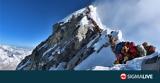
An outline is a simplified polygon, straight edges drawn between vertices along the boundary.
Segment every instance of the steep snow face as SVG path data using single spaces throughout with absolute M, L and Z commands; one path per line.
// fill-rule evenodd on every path
M 98 42 L 93 45 L 94 49 L 96 52 L 93 53 L 87 58 L 74 68 L 76 70 L 84 70 L 89 69 L 93 67 L 98 65 L 103 66 L 113 66 L 113 62 L 114 62 L 116 57 L 115 56 L 113 52 L 112 51 L 111 47 L 109 45 L 106 47 L 102 47 L 106 44 L 109 44 L 109 40 L 107 34 L 111 33 L 112 30 L 111 30 L 104 25 L 102 23 L 97 13 L 96 14 L 97 10 L 96 12 L 96 7 L 92 6 L 89 6 L 89 7 L 91 10 L 91 12 L 89 16 L 93 19 L 94 19 L 97 24 L 103 31 L 101 34 L 101 36 L 98 41 Z M 112 36 L 117 38 L 119 40 L 118 42 L 122 41 L 123 40 L 122 36 L 122 32 L 120 30 L 116 31 L 113 30 L 113 33 L 111 34 Z M 91 43 L 95 40 L 92 41 L 86 46 L 89 47 L 90 45 L 90 43 Z M 85 23 L 87 23 L 87 21 L 82 22 Z
M 110 46 L 109 39 L 108 40 L 107 32 L 105 31 L 103 31 L 100 38 L 99 38 L 98 42 L 93 45 L 94 47 L 95 52 L 90 55 L 90 56 L 77 66 L 76 65 L 75 70 L 86 70 L 92 68 L 96 66 L 106 66 L 110 67 L 108 66 L 113 66 L 113 64 L 116 58 L 115 55 L 112 50 Z M 122 37 L 121 32 L 122 31 L 115 31 L 111 34 L 113 37 L 117 37 L 117 39 L 121 40 Z
M 36 47 L 30 56 L 28 56 L 23 60 L 21 62 L 17 67 L 17 70 L 141 70 L 141 65 L 143 60 L 151 56 L 137 58 L 127 62 L 126 64 L 119 64 L 115 65 L 113 64 L 116 58 L 115 55 L 112 50 L 109 40 L 108 35 L 112 36 L 113 37 L 118 40 L 116 43 L 123 41 L 122 32 L 119 30 L 112 30 L 103 25 L 97 13 L 96 7 L 92 6 L 92 5 L 77 11 L 73 13 L 61 21 L 57 23 L 53 26 L 53 34 L 50 35 L 47 40 L 44 41 Z
M 113 63 L 115 59 L 115 57 L 113 53 L 114 52 L 112 52 L 110 47 L 106 48 L 102 48 L 102 50 L 98 53 L 96 52 L 92 54 L 86 59 L 76 67 L 75 66 L 75 70 L 86 70 L 98 65 L 101 66 L 113 66 Z
M 0 45 L 0 70 L 15 70 L 17 65 L 18 65 L 21 60 L 25 58 L 24 57 L 30 54 L 31 53 L 31 49 L 19 48 L 14 46 L 4 45 Z
M 115 56 L 110 46 L 108 35 L 108 33 L 120 41 L 122 40 L 122 34 L 120 30 L 117 31 L 113 30 L 111 30 L 105 26 L 102 23 L 97 13 L 96 7 L 92 6 L 92 5 L 77 11 L 68 16 L 54 26 L 54 33 L 45 41 L 36 47 L 33 53 L 22 61 L 17 67 L 18 70 L 37 70 L 35 69 L 44 70 L 60 70 L 67 69 L 84 70 L 89 69 L 98 65 L 103 66 L 113 66 L 113 62 L 115 61 Z M 111 34 L 110 34 L 111 32 L 112 31 L 114 32 Z

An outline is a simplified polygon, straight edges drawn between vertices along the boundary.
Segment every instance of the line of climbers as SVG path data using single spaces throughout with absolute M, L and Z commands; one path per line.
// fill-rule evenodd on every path
M 145 42 L 141 45 L 137 45 L 133 42 L 126 41 L 120 42 L 117 44 L 115 43 L 118 41 L 118 37 L 114 37 L 111 35 L 108 35 L 109 40 L 112 50 L 116 56 L 116 60 L 115 60 L 114 64 L 124 64 L 129 60 L 131 60 L 138 57 L 146 56 L 150 55 L 155 52 L 156 48 L 152 45 L 150 45 L 146 42 Z M 97 24 L 90 16 L 91 9 L 88 6 L 87 8 L 86 15 L 87 19 L 91 21 L 91 23 L 95 26 L 93 27 L 96 32 L 101 33 L 102 31 L 102 30 Z M 111 34 L 113 34 L 114 31 L 112 31 Z M 105 47 L 107 46 L 108 48 L 108 43 Z
M 116 43 L 118 39 L 119 38 L 114 37 L 110 35 L 108 35 L 109 39 L 109 41 L 111 45 L 112 50 L 116 56 L 116 60 L 115 60 L 114 64 L 124 64 L 129 60 L 131 60 L 138 57 L 146 56 L 150 55 L 155 52 L 156 48 L 152 45 L 150 45 L 146 42 L 145 42 L 141 45 L 137 45 L 133 42 L 125 41 L 119 42 L 117 45 Z M 112 30 L 111 35 L 113 32 Z

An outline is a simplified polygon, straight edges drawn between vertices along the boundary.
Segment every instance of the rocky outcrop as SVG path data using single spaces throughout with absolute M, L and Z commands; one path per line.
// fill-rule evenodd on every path
M 55 24 L 53 27 L 53 31 L 52 35 L 48 37 L 48 39 L 39 44 L 33 51 L 31 55 L 27 56 L 17 67 L 17 70 L 48 70 L 51 68 L 55 68 L 55 69 L 61 66 L 65 69 L 71 70 L 82 61 L 87 57 L 94 52 L 94 50 L 91 46 L 98 40 L 102 31 L 102 30 L 98 25 L 90 13 L 91 13 L 92 6 L 90 6 L 88 7 L 83 9 L 77 12 L 72 14 L 69 19 L 65 20 L 66 22 L 63 21 Z M 94 40 L 90 46 L 91 47 L 87 47 L 87 45 L 93 38 Z
M 156 70 L 160 71 L 160 61 L 159 57 L 147 58 L 149 56 L 142 56 L 129 61 L 125 64 L 119 64 L 115 65 L 113 64 L 116 58 L 115 54 L 114 53 L 114 46 L 118 44 L 117 43 L 122 41 L 123 40 L 122 36 L 122 32 L 119 30 L 109 30 L 111 29 L 105 27 L 100 20 L 96 12 L 96 7 L 90 6 L 89 6 L 73 13 L 66 18 L 59 22 L 53 25 L 53 33 L 44 41 L 39 44 L 33 51 L 31 55 L 25 57 L 17 67 L 16 69 L 19 70 L 81 70 L 92 69 L 92 68 L 97 66 L 96 70 L 100 68 L 100 69 L 113 70 Z M 111 40 L 115 39 L 116 41 L 115 42 L 111 41 Z M 105 66 L 106 67 L 101 67 L 101 66 Z

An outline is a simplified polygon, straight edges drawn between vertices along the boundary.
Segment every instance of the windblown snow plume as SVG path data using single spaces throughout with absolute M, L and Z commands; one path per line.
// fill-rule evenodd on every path
M 145 41 L 149 42 L 157 46 L 159 46 L 160 39 L 159 37 L 160 29 L 160 10 L 157 8 L 160 8 L 160 0 L 98 0 L 94 3 L 97 7 L 97 10 L 101 19 L 103 23 L 110 27 L 115 27 L 111 29 L 118 29 L 122 30 L 124 37 L 124 38 L 128 40 L 135 41 L 138 43 Z
M 0 45 L 0 70 L 15 70 L 17 65 L 18 65 L 21 60 L 25 58 L 24 57 L 30 54 L 31 52 L 31 50 L 30 49 L 20 48 L 12 46 L 6 45 Z

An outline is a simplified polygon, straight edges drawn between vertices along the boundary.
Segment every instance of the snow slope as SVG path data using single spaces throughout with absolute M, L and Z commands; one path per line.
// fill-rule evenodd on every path
M 0 70 L 15 70 L 17 65 L 18 65 L 21 60 L 25 58 L 25 56 L 29 55 L 31 53 L 31 49 L 21 48 L 13 46 L 5 45 L 0 45 Z
M 103 32 L 102 32 L 101 36 L 98 41 L 98 42 L 94 44 L 94 50 L 96 50 L 95 52 L 90 55 L 90 56 L 77 66 L 76 65 L 75 70 L 87 70 L 92 68 L 96 66 L 109 66 L 107 67 L 113 66 L 113 64 L 116 58 L 113 52 L 112 51 L 111 47 L 109 46 L 111 45 L 106 46 L 108 47 L 103 47 L 103 45 L 108 44 L 109 44 L 109 38 L 108 40 L 107 32 L 105 31 Z M 112 33 L 111 35 L 115 37 L 118 37 L 119 40 L 122 40 L 119 38 L 123 38 L 122 37 L 121 31 L 114 31 L 113 35 Z
M 106 36 L 112 32 L 110 31 L 114 31 L 114 34 L 113 32 L 112 36 L 117 37 L 119 41 L 118 42 L 122 41 L 123 40 L 122 36 L 122 32 L 119 30 L 112 30 L 104 25 L 102 23 L 97 13 L 97 9 L 96 11 L 97 8 L 91 5 L 91 6 L 88 7 L 92 10 L 91 11 L 90 16 L 97 24 L 103 31 L 101 34 L 101 36 L 99 40 L 95 45 L 94 43 L 94 50 L 96 50 L 97 51 L 95 52 L 93 53 L 87 58 L 83 61 L 77 66 L 73 69 L 78 70 L 85 70 L 89 69 L 98 65 L 101 66 L 113 66 L 113 62 L 114 62 L 116 57 L 115 56 L 113 52 L 112 51 L 110 46 L 102 48 L 102 50 L 101 48 L 104 44 L 109 43 L 108 36 Z M 91 45 L 87 45 L 88 47 Z M 99 50 L 101 51 L 97 52 Z
M 142 57 L 136 58 L 130 61 L 129 61 L 125 64 L 120 64 L 114 65 L 113 62 L 114 62 L 116 58 L 114 53 L 112 51 L 110 46 L 108 47 L 102 48 L 99 53 L 95 52 L 92 54 L 90 56 L 77 66 L 76 65 L 75 70 L 141 70 L 141 65 L 143 60 L 146 59 L 151 58 L 157 55 L 158 55 L 158 51 L 155 53 L 149 56 Z M 115 31 L 110 29 L 109 28 L 102 24 L 100 18 L 98 16 L 96 9 L 97 8 L 92 6 L 90 7 L 92 11 L 91 16 L 104 31 L 104 32 L 103 32 L 101 37 L 98 42 L 94 45 L 95 50 L 97 50 L 103 45 L 107 42 L 108 42 L 106 35 L 107 33 L 108 35 L 111 31 Z M 119 40 L 118 42 L 123 41 L 125 41 L 122 36 L 122 33 L 119 29 L 116 34 L 116 30 L 112 35 L 113 36 L 117 36 Z M 106 33 L 105 30 L 106 30 L 107 30 Z
M 117 64 L 111 67 L 103 66 L 96 66 L 91 69 L 92 70 L 107 70 L 105 71 L 112 70 L 141 70 L 141 65 L 143 60 L 151 58 L 160 54 L 157 52 L 149 56 L 147 56 L 136 58 L 130 61 L 126 61 L 128 62 L 125 64 Z
M 133 60 L 129 61 L 125 64 L 119 64 L 115 65 L 113 64 L 116 58 L 115 55 L 112 50 L 110 45 L 108 35 L 110 35 L 118 39 L 117 43 L 122 41 L 126 41 L 123 38 L 121 30 L 112 30 L 104 25 L 102 23 L 97 13 L 97 8 L 91 5 L 85 8 L 79 10 L 66 17 L 66 18 L 62 20 L 55 26 L 54 27 L 55 31 L 48 39 L 37 46 L 32 54 L 23 60 L 17 67 L 18 70 L 68 70 L 72 69 L 77 70 L 141 70 L 141 65 L 143 60 L 148 58 L 152 58 L 153 56 L 157 55 L 156 53 L 152 55 L 133 59 Z M 87 37 L 88 35 L 89 34 L 90 35 L 94 34 L 95 35 Z M 85 44 L 83 45 L 83 47 L 81 43 Z M 87 40 L 85 41 L 82 40 Z

